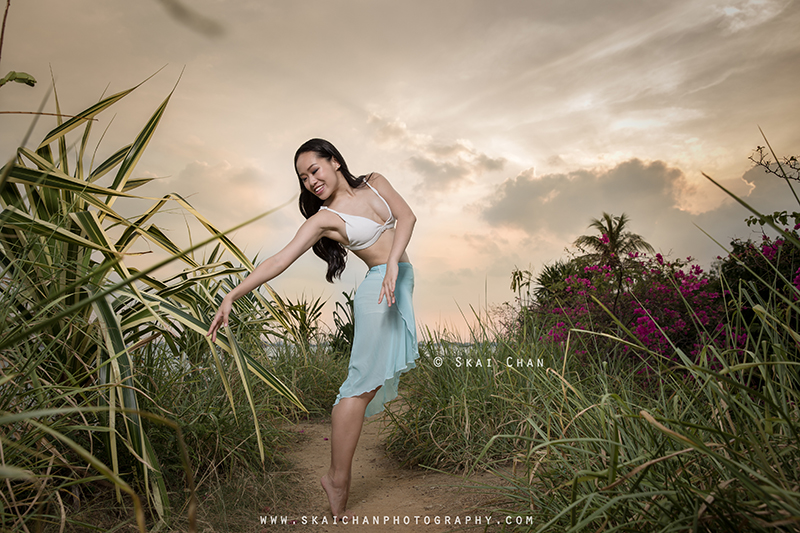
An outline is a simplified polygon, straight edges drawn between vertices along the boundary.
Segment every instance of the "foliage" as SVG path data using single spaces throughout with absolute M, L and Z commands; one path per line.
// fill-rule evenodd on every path
M 92 483 L 100 475 L 134 498 L 139 528 L 144 528 L 144 515 L 132 482 L 140 483 L 158 521 L 168 521 L 171 511 L 163 469 L 147 428 L 154 421 L 180 431 L 177 425 L 164 417 L 143 412 L 142 405 L 149 383 L 135 361 L 156 340 L 173 360 L 191 356 L 186 343 L 202 344 L 199 354 L 212 360 L 236 421 L 239 410 L 225 372 L 235 365 L 262 461 L 266 459 L 250 375 L 254 375 L 280 394 L 300 404 L 294 394 L 265 369 L 256 352 L 241 350 L 240 339 L 227 332 L 216 341 L 223 355 L 202 336 L 219 302 L 243 271 L 254 267 L 238 248 L 177 193 L 159 199 L 137 217 L 120 216 L 114 203 L 142 199 L 131 193 L 151 180 L 133 178 L 134 170 L 163 115 L 170 97 L 165 99 L 132 142 L 110 153 L 97 167 L 88 156 L 93 119 L 131 93 L 135 87 L 106 98 L 63 123 L 56 92 L 57 125 L 34 150 L 21 146 L 15 158 L 0 171 L 0 287 L 0 358 L 0 441 L 4 452 L 3 477 L 10 478 L 11 499 L 3 502 L 2 521 L 14 529 L 39 520 L 54 521 L 53 511 L 59 508 L 62 524 L 67 513 L 59 502 L 61 488 Z M 152 220 L 165 205 L 178 205 L 206 228 L 211 236 L 189 249 L 181 250 Z M 243 316 L 272 324 L 281 313 L 261 294 L 238 300 L 231 329 L 236 331 Z M 166 250 L 171 257 L 139 272 L 124 261 L 141 239 Z M 153 278 L 151 272 L 177 259 L 187 266 L 180 274 L 164 279 Z M 220 241 L 205 261 L 194 258 L 194 250 L 211 242 Z M 193 483 L 185 448 L 181 455 L 189 489 Z M 83 132 L 72 151 L 67 136 L 82 127 Z M 241 267 L 220 259 L 225 249 L 245 266 Z
M 9 71 L 0 81 L 0 87 L 11 81 L 24 84 L 33 87 L 38 81 L 32 76 L 24 72 Z M 4 41 L 6 23 L 10 6 L 10 0 L 7 0 L 6 8 L 5 9 L 1 28 L 0 29 L 0 53 L 1 55 Z
M 799 224 L 793 229 L 785 228 L 784 235 L 774 239 L 762 234 L 762 241 L 757 244 L 749 240 L 733 239 L 730 244 L 731 250 L 727 256 L 718 258 L 718 267 L 726 279 L 732 280 L 738 285 L 748 286 L 758 294 L 760 299 L 768 299 L 773 296 L 778 299 L 774 304 L 781 309 L 788 309 L 785 300 L 795 298 L 795 290 L 800 284 L 800 249 L 787 241 L 785 235 L 791 235 L 796 239 L 800 239 L 797 231 Z
M 603 265 L 619 266 L 625 258 L 638 252 L 644 252 L 655 253 L 654 248 L 639 235 L 626 230 L 629 220 L 625 213 L 617 217 L 604 212 L 601 219 L 593 219 L 589 227 L 597 230 L 600 235 L 581 235 L 574 241 L 574 245 L 583 252 L 587 252 L 587 257 L 598 264 Z
M 354 294 L 352 290 L 350 293 L 344 292 L 342 293 L 345 298 L 345 303 L 337 302 L 333 314 L 333 318 L 335 331 L 331 336 L 329 342 L 331 351 L 335 357 L 349 356 L 351 352 L 355 329 L 354 322 Z
M 32 87 L 37 83 L 36 79 L 32 76 L 24 72 L 9 71 L 4 77 L 0 79 L 0 88 L 4 85 L 9 82 L 15 82 L 24 84 Z
M 296 344 L 278 343 L 270 345 L 268 367 L 274 375 L 294 391 L 304 407 L 300 409 L 297 405 L 284 398 L 275 398 L 272 406 L 282 416 L 291 420 L 300 420 L 309 418 L 329 416 L 340 387 L 345 380 L 348 372 L 349 357 L 342 357 L 337 353 L 331 351 L 321 333 L 305 352 L 297 353 L 300 351 Z
M 572 243 L 582 252 L 581 261 L 609 267 L 613 269 L 616 281 L 615 297 L 611 306 L 612 313 L 616 313 L 619 297 L 623 292 L 623 269 L 630 258 L 635 256 L 642 252 L 654 253 L 653 247 L 641 236 L 625 230 L 629 221 L 625 213 L 617 217 L 604 212 L 601 219 L 593 219 L 589 227 L 596 229 L 600 235 L 581 235 Z
M 406 381 L 403 408 L 392 411 L 393 425 L 387 448 L 408 463 L 444 470 L 465 471 L 465 482 L 476 469 L 490 469 L 499 481 L 475 489 L 495 496 L 486 514 L 510 516 L 514 531 L 706 531 L 710 532 L 789 531 L 800 522 L 800 473 L 795 466 L 800 460 L 800 365 L 796 362 L 799 334 L 786 323 L 773 305 L 762 306 L 756 292 L 745 284 L 728 298 L 749 303 L 754 312 L 750 321 L 741 313 L 742 305 L 733 305 L 722 326 L 729 338 L 743 322 L 750 333 L 734 348 L 707 339 L 695 357 L 674 345 L 669 364 L 657 367 L 659 378 L 642 387 L 640 372 L 662 356 L 624 338 L 585 334 L 572 328 L 562 343 L 512 342 L 493 336 L 487 327 L 472 334 L 472 343 L 460 344 L 429 335 L 422 344 L 420 366 Z M 578 337 L 599 337 L 631 351 L 649 354 L 648 358 L 607 357 L 608 352 L 577 353 L 583 346 Z M 516 360 L 542 359 L 544 367 L 516 367 Z M 678 269 L 658 269 L 659 274 L 693 274 L 683 263 Z M 549 323 L 546 315 L 531 316 L 538 331 Z M 792 314 L 800 311 L 792 301 Z M 433 358 L 442 357 L 441 367 Z
M 406 465 L 418 465 L 453 471 L 464 471 L 472 467 L 486 442 L 498 431 L 524 436 L 532 435 L 530 426 L 526 424 L 520 412 L 541 404 L 539 383 L 545 377 L 545 368 L 556 363 L 551 357 L 552 351 L 542 352 L 540 347 L 528 343 L 524 352 L 514 349 L 506 342 L 492 340 L 484 329 L 473 331 L 470 343 L 459 342 L 445 333 L 428 333 L 419 345 L 420 355 L 416 369 L 404 377 L 401 408 L 386 410 L 394 423 L 387 441 L 387 449 Z M 515 451 L 518 442 L 510 441 L 500 444 L 491 451 L 494 458 L 507 457 Z
M 299 348 L 306 363 L 310 356 L 311 344 L 319 335 L 319 322 L 325 302 L 319 297 L 312 301 L 307 300 L 303 294 L 295 304 L 271 290 L 272 302 L 265 302 L 267 307 L 270 312 L 266 320 L 274 320 L 280 325 L 279 329 L 270 329 L 268 333 L 271 337 L 277 337 Z M 251 293 L 250 300 L 259 300 L 259 293 Z M 257 325 L 265 320 L 249 320 L 248 323 Z M 260 300 L 253 308 L 254 310 L 263 305 Z M 303 405 L 297 405 L 302 409 Z
M 224 373 L 209 372 L 215 365 L 214 358 L 210 351 L 205 349 L 203 335 L 189 332 L 188 337 L 177 342 L 185 352 L 178 356 L 163 342 L 150 342 L 137 352 L 136 367 L 148 369 L 138 377 L 139 387 L 148 393 L 140 400 L 140 408 L 145 411 L 160 412 L 179 420 L 187 452 L 199 486 L 203 486 L 208 480 L 241 470 L 255 471 L 282 466 L 283 462 L 278 450 L 287 444 L 290 433 L 278 428 L 283 418 L 278 411 L 276 401 L 261 384 L 253 383 L 253 395 L 259 415 L 255 422 L 259 424 L 259 433 L 266 444 L 266 465 L 261 465 L 260 448 L 251 423 L 246 422 L 249 410 L 246 391 L 240 381 L 226 382 L 223 376 L 236 372 L 235 363 L 230 360 L 225 361 Z M 181 470 L 175 433 L 166 427 L 154 424 L 146 424 L 147 434 L 154 449 L 158 450 L 166 485 L 175 506 L 179 507 L 185 503 L 185 476 Z M 228 402 L 226 386 L 230 386 L 234 402 Z M 269 364 L 268 360 L 260 359 L 264 364 Z
M 655 355 L 647 361 L 650 368 L 655 369 L 666 361 L 664 357 L 674 360 L 676 347 L 695 357 L 705 343 L 712 342 L 722 347 L 732 347 L 737 341 L 738 335 L 731 337 L 724 327 L 726 304 L 715 276 L 708 274 L 690 258 L 668 261 L 660 253 L 651 258 L 637 254 L 631 254 L 623 272 L 622 293 L 611 266 L 592 265 L 583 267 L 583 274 L 568 275 L 559 291 L 543 302 L 536 302 L 529 311 L 547 318 L 549 326 L 540 338 L 543 342 L 563 344 L 570 330 L 574 329 L 603 334 L 621 335 Z M 636 353 L 606 338 L 595 336 L 577 338 L 576 354 L 599 353 L 607 360 L 613 354 Z M 608 314 L 614 302 L 618 302 L 616 315 Z
M 575 258 L 571 260 L 557 260 L 552 264 L 543 266 L 542 271 L 535 277 L 536 285 L 533 292 L 536 300 L 541 302 L 550 300 L 565 289 L 565 280 L 571 276 L 579 274 L 582 269 L 581 265 L 587 261 Z
M 497 461 L 493 469 L 507 484 L 494 490 L 508 499 L 505 511 L 527 519 L 530 531 L 636 530 L 641 531 L 759 531 L 794 530 L 800 522 L 800 474 L 794 465 L 800 460 L 798 441 L 800 374 L 796 320 L 800 290 L 779 272 L 792 272 L 798 241 L 794 233 L 783 229 L 779 243 L 766 239 L 760 249 L 749 242 L 724 260 L 719 286 L 730 289 L 723 313 L 714 318 L 706 313 L 715 295 L 708 292 L 699 267 L 667 262 L 660 258 L 646 260 L 644 273 L 672 280 L 673 291 L 650 283 L 634 302 L 644 303 L 658 291 L 664 308 L 674 309 L 674 303 L 665 302 L 663 294 L 678 293 L 698 325 L 721 323 L 721 335 L 700 337 L 693 353 L 682 348 L 681 331 L 667 315 L 658 317 L 660 338 L 624 326 L 621 317 L 611 317 L 625 338 L 611 335 L 593 325 L 601 338 L 652 358 L 670 360 L 670 366 L 659 367 L 659 380 L 650 380 L 646 395 L 628 372 L 621 374 L 616 366 L 621 359 L 586 354 L 575 357 L 574 337 L 585 334 L 571 328 L 562 343 L 565 371 L 547 370 L 558 380 L 539 382 L 543 388 L 561 388 L 560 401 L 529 412 L 528 422 L 539 432 L 529 442 L 522 464 L 510 473 Z M 498 441 L 520 440 L 519 435 L 500 435 L 486 445 L 487 458 Z M 572 287 L 587 294 L 595 288 L 579 277 Z M 632 295 L 645 278 L 640 270 L 637 283 L 626 280 Z
M 520 413 L 535 434 L 531 437 L 501 432 L 489 441 L 479 464 L 488 464 L 504 483 L 493 490 L 506 501 L 499 511 L 531 520 L 528 531 L 688 531 L 730 532 L 790 530 L 800 519 L 800 475 L 795 466 L 800 458 L 797 435 L 800 425 L 800 413 L 797 408 L 800 373 L 785 357 L 786 349 L 796 351 L 796 346 L 771 343 L 777 318 L 760 308 L 757 321 L 762 325 L 763 338 L 748 340 L 745 351 L 704 348 L 723 367 L 717 371 L 708 364 L 712 357 L 703 357 L 697 366 L 684 356 L 676 372 L 666 372 L 648 395 L 636 394 L 638 387 L 611 362 L 583 358 L 575 359 L 566 351 L 564 369 L 547 369 L 549 379 L 538 381 L 541 396 L 550 399 Z M 519 442 L 512 471 L 503 460 L 485 461 L 498 445 Z M 766 387 L 753 386 L 757 380 L 765 380 Z
M 316 337 L 319 331 L 319 322 L 325 302 L 319 297 L 312 301 L 307 301 L 302 295 L 297 303 L 285 305 L 289 317 L 293 319 L 293 326 L 288 329 L 291 331 L 297 331 L 293 335 L 294 340 L 307 346 L 315 336 Z
M 758 146 L 749 158 L 755 167 L 761 168 L 764 172 L 785 180 L 799 206 L 800 202 L 791 181 L 800 181 L 800 163 L 797 156 L 791 156 L 779 158 L 775 155 L 765 138 L 766 146 Z M 793 223 L 796 231 L 800 223 L 800 213 L 793 211 L 789 212 L 783 210 L 768 214 L 751 215 L 745 219 L 748 226 L 758 225 L 762 227 L 766 225 L 786 227 Z
M 781 158 L 776 157 L 767 141 L 767 146 L 758 146 L 754 151 L 749 158 L 755 165 L 780 178 L 788 180 L 800 181 L 800 163 L 797 156 L 788 156 Z

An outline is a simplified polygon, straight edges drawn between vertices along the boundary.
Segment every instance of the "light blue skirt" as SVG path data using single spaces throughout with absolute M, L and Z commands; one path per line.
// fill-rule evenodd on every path
M 334 406 L 341 398 L 357 396 L 381 387 L 366 408 L 365 418 L 383 411 L 385 404 L 398 396 L 399 375 L 417 366 L 414 361 L 419 357 L 412 299 L 414 284 L 414 275 L 412 265 L 401 261 L 395 288 L 395 304 L 389 307 L 385 299 L 379 304 L 378 299 L 386 269 L 385 264 L 372 267 L 357 290 L 354 299 L 354 337 L 347 378 L 340 388 Z

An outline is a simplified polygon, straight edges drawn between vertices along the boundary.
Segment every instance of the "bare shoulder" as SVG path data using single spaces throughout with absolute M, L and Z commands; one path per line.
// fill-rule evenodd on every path
M 381 174 L 376 172 L 372 172 L 366 176 L 367 183 L 380 190 L 384 188 L 393 189 L 387 178 Z
M 338 215 L 326 209 L 321 209 L 309 218 L 305 223 L 318 227 L 323 230 L 327 230 L 336 228 L 341 219 Z
M 325 209 L 321 209 L 305 221 L 298 230 L 296 237 L 303 241 L 309 240 L 312 241 L 309 247 L 320 238 L 325 237 L 329 238 L 338 242 L 342 242 L 344 229 L 344 221 L 336 214 Z

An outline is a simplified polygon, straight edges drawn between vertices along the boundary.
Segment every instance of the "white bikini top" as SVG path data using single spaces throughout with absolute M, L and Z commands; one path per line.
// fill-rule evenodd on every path
M 356 215 L 352 215 L 339 212 L 322 205 L 319 209 L 324 209 L 332 212 L 338 215 L 344 222 L 349 244 L 344 244 L 345 248 L 354 251 L 365 249 L 375 243 L 386 230 L 394 227 L 395 219 L 387 202 L 378 192 L 375 188 L 365 181 L 366 185 L 381 199 L 389 212 L 389 217 L 383 224 L 379 224 L 368 218 Z

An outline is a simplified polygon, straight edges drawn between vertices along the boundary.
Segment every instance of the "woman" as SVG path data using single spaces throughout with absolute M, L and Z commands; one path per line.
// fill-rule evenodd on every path
M 406 252 L 416 219 L 408 205 L 383 176 L 375 173 L 357 178 L 352 175 L 339 151 L 329 141 L 312 139 L 302 145 L 295 154 L 295 167 L 301 188 L 300 209 L 306 220 L 286 247 L 258 265 L 246 279 L 225 296 L 207 332 L 215 341 L 218 328 L 227 324 L 232 305 L 236 299 L 276 277 L 310 248 L 327 263 L 327 281 L 340 276 L 345 266 L 347 248 L 368 265 L 369 271 L 356 293 L 354 302 L 355 330 L 347 378 L 340 389 L 332 410 L 331 451 L 331 466 L 320 482 L 327 494 L 333 516 L 342 516 L 345 511 L 350 486 L 352 461 L 364 419 L 383 410 L 383 404 L 396 397 L 400 373 L 415 367 L 414 360 L 418 357 L 414 316 L 411 300 L 414 282 L 413 271 Z

